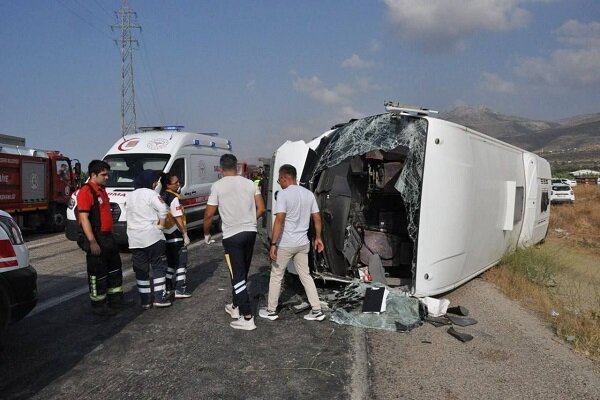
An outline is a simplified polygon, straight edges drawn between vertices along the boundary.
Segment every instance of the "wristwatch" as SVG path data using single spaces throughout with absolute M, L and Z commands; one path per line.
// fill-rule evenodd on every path
M 271 243 L 271 246 L 277 246 L 277 245 L 276 241 L 275 243 Z

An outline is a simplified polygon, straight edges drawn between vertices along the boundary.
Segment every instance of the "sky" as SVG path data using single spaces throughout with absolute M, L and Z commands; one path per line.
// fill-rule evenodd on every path
M 383 112 L 386 99 L 447 112 L 458 105 L 484 105 L 500 113 L 541 120 L 554 120 L 582 114 L 600 112 L 600 1 L 596 0 L 284 0 L 261 1 L 201 0 L 128 0 L 129 7 L 135 11 L 140 29 L 133 32 L 139 44 L 133 54 L 137 126 L 184 125 L 188 132 L 215 132 L 232 141 L 234 154 L 253 163 L 257 157 L 267 157 L 286 140 L 310 140 L 337 123 Z M 86 165 L 92 159 L 101 157 L 120 136 L 120 53 L 114 41 L 117 37 L 115 12 L 122 6 L 122 0 L 0 0 L 0 133 L 25 137 L 29 147 L 59 150 Z

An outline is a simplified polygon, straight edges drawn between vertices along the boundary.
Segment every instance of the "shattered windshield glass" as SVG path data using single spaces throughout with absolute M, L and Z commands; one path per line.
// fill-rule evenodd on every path
M 313 180 L 322 172 L 339 164 L 353 156 L 362 155 L 375 150 L 391 151 L 402 146 L 409 150 L 401 172 L 393 187 L 401 194 L 406 209 L 408 234 L 416 246 L 418 237 L 418 229 L 420 202 L 428 121 L 422 118 L 386 113 L 360 119 L 344 126 L 335 131 L 328 139 L 323 141 L 316 150 L 319 157 L 312 175 Z M 416 250 L 413 256 L 413 274 L 416 264 Z
M 381 329 L 391 331 L 409 331 L 421 325 L 425 317 L 426 313 L 424 306 L 415 298 L 407 296 L 407 294 L 397 288 L 385 287 L 388 292 L 385 311 L 381 313 L 364 313 L 355 305 L 362 304 L 367 288 L 376 286 L 356 280 L 334 296 L 331 303 L 334 310 L 330 318 L 331 321 L 339 324 L 348 325 L 364 328 Z

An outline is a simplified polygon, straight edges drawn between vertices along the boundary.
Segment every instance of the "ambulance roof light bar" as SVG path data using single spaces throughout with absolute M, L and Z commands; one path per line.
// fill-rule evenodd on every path
M 179 125 L 170 125 L 168 126 L 158 126 L 142 127 L 138 127 L 138 132 L 161 131 L 175 131 L 179 132 L 183 130 L 185 126 Z
M 213 148 L 219 148 L 231 150 L 232 148 L 231 141 L 229 140 L 222 140 L 218 143 L 215 141 L 203 139 L 193 139 L 192 144 L 192 145 L 197 146 L 207 146 Z
M 384 104 L 386 111 L 394 114 L 405 115 L 422 116 L 426 116 L 432 114 L 438 114 L 438 111 L 428 109 L 416 106 L 401 104 L 399 102 L 385 101 Z
M 193 141 L 193 145 L 200 146 L 216 147 L 216 143 L 212 141 L 207 142 L 203 142 L 203 141 L 198 139 L 194 139 Z

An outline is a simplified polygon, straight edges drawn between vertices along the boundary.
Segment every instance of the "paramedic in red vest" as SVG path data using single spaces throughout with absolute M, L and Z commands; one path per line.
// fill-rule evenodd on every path
M 88 167 L 89 181 L 80 188 L 77 197 L 78 220 L 83 232 L 78 241 L 79 245 L 86 253 L 87 268 L 90 298 L 93 313 L 104 316 L 115 315 L 115 310 L 132 306 L 133 302 L 124 300 L 122 284 L 122 265 L 116 241 L 112 233 L 113 223 L 109 200 L 105 187 L 110 171 L 109 163 L 99 160 L 92 160 Z
M 187 232 L 186 220 L 184 209 L 179 200 L 180 182 L 178 176 L 163 173 L 161 177 L 161 196 L 168 208 L 168 213 L 167 218 L 163 232 L 166 239 L 166 245 L 167 267 L 166 278 L 167 290 L 170 294 L 174 290 L 174 298 L 179 299 L 188 298 L 192 296 L 186 289 L 186 275 L 188 255 L 187 247 L 190 242 Z

